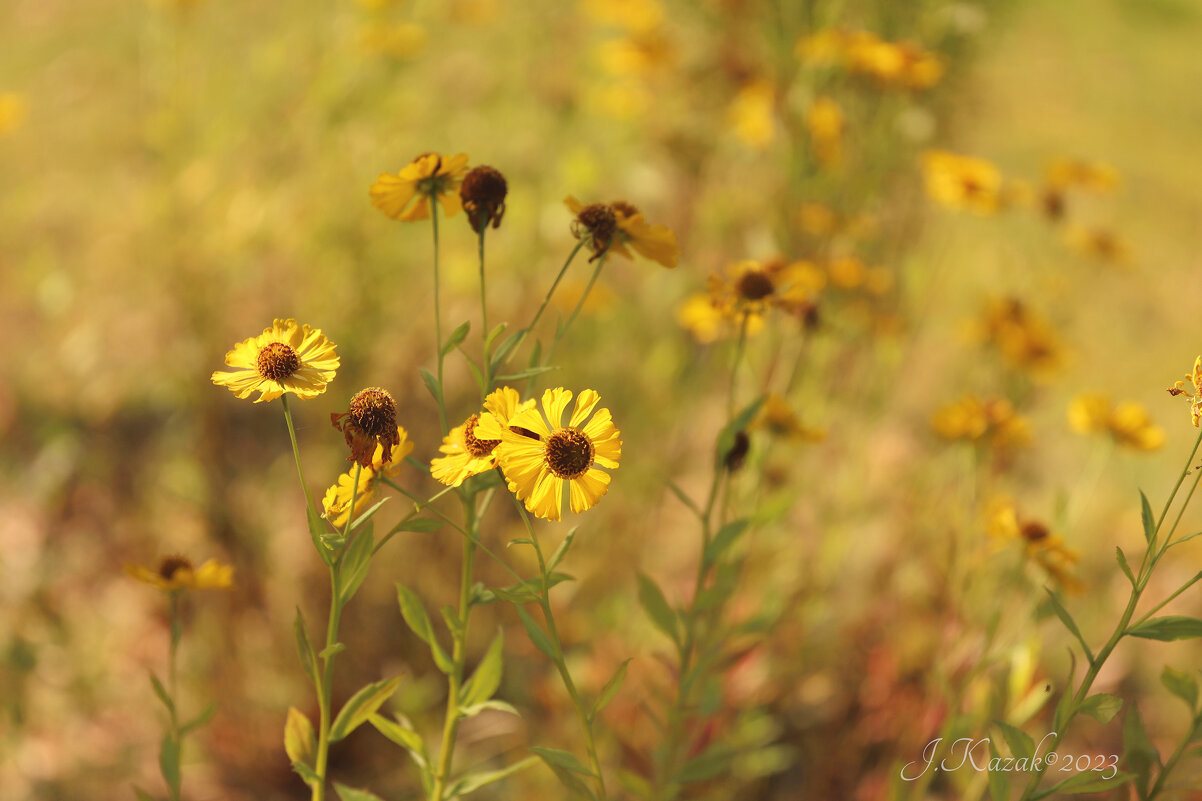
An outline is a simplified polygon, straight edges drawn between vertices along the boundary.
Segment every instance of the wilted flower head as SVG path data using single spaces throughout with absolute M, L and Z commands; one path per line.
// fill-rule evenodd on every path
M 594 254 L 589 260 L 592 261 L 606 253 L 612 245 L 617 228 L 617 217 L 611 204 L 597 203 L 583 205 L 572 196 L 565 198 L 564 204 L 576 215 L 572 225 L 572 233 L 578 239 L 588 238 Z
M 479 232 L 490 223 L 495 230 L 500 225 L 505 209 L 505 201 L 507 194 L 507 182 L 502 173 L 490 166 L 483 165 L 472 168 L 465 176 L 459 190 L 462 204 L 472 229 Z
M 1038 378 L 1044 377 L 1062 368 L 1066 358 L 1063 346 L 1052 327 L 1020 299 L 1012 297 L 991 298 L 986 303 L 982 316 L 974 325 L 974 334 L 981 343 L 995 347 L 1008 365 Z
M 617 229 L 615 240 L 611 246 L 612 251 L 629 259 L 633 258 L 626 245 L 634 249 L 638 254 L 667 268 L 675 268 L 679 254 L 675 232 L 663 225 L 651 225 L 644 218 L 643 214 L 632 205 L 624 201 L 616 201 L 610 204 L 615 216 Z
M 351 399 L 347 413 L 331 413 L 331 424 L 343 433 L 351 452 L 350 459 L 365 467 L 371 467 L 375 449 L 378 444 L 382 449 L 382 461 L 389 462 L 392 458 L 392 448 L 399 443 L 395 401 L 387 391 L 378 387 L 371 387 L 360 391 Z

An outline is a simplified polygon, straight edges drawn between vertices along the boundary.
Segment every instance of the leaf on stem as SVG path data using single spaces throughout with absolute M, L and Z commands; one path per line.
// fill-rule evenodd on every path
M 162 775 L 172 792 L 173 797 L 179 797 L 181 780 L 180 771 L 180 743 L 169 733 L 164 736 L 160 746 L 159 762 Z
M 1048 594 L 1052 608 L 1061 621 L 1066 627 L 1075 637 L 1081 646 L 1088 661 L 1092 666 L 1094 660 L 1094 656 L 1072 617 L 1062 604 L 1059 599 L 1050 588 L 1045 588 Z
M 202 712 L 190 721 L 180 726 L 180 732 L 181 738 L 187 734 L 208 722 L 215 712 L 217 707 L 215 703 L 209 703 Z
M 343 557 L 339 575 L 340 590 L 339 595 L 340 605 L 345 605 L 351 600 L 366 578 L 374 550 L 374 540 L 372 530 L 368 527 L 357 535 L 346 551 Z
M 720 528 L 708 545 L 703 556 L 706 567 L 716 563 L 727 549 L 736 542 L 739 537 L 746 531 L 750 523 L 749 519 L 744 518 L 729 523 Z
M 582 763 L 573 753 L 565 750 L 546 747 L 534 746 L 529 749 L 551 766 L 557 766 L 585 776 L 595 777 L 593 771 Z
M 422 518 L 421 517 L 411 519 L 400 524 L 398 531 L 406 532 L 425 533 L 436 531 L 443 526 L 443 522 L 433 518 Z
M 441 354 L 444 358 L 456 348 L 466 339 L 470 329 L 470 321 L 465 321 L 454 329 L 442 346 Z
M 341 801 L 383 801 L 378 796 L 366 790 L 350 788 L 337 782 L 334 782 L 334 787 Z
M 1122 571 L 1134 588 L 1136 580 L 1126 558 L 1120 546 L 1116 546 L 1116 559 Z
M 424 368 L 419 368 L 419 372 L 425 385 L 435 401 L 441 406 L 442 402 L 442 397 L 441 386 L 436 377 Z
M 1141 517 L 1144 534 L 1146 542 L 1151 543 L 1156 532 L 1156 526 L 1153 513 L 1148 499 L 1143 491 L 1140 491 L 1141 505 Z
M 294 707 L 290 707 L 287 716 L 284 735 L 285 751 L 292 763 L 311 764 L 315 748 L 314 729 L 309 719 L 301 712 Z
M 675 642 L 679 644 L 679 619 L 677 613 L 668 603 L 662 592 L 652 579 L 640 572 L 637 577 L 638 581 L 638 594 L 640 603 L 655 626 Z
M 294 624 L 294 633 L 298 652 L 304 669 L 310 680 L 316 684 L 318 675 L 315 652 L 308 638 L 305 624 L 301 610 L 297 606 Z
M 1133 704 L 1128 707 L 1123 724 L 1123 745 L 1126 766 L 1134 772 L 1138 798 L 1146 798 L 1153 766 L 1159 771 L 1162 764 L 1158 752 L 1152 744 L 1146 731 L 1137 707 Z
M 516 611 L 532 643 L 546 656 L 554 662 L 558 663 L 559 659 L 554 644 L 548 636 L 521 606 L 514 606 Z
M 704 516 L 702 511 L 692 499 L 677 485 L 669 480 L 664 483 L 670 491 L 688 508 L 700 519 Z
M 157 697 L 167 709 L 170 714 L 175 715 L 175 707 L 173 701 L 160 681 L 153 673 L 149 673 L 149 678 L 153 689 Z
M 988 786 L 992 801 L 1009 801 L 1009 777 L 1007 772 L 1002 770 L 990 770 L 988 774 Z M 991 756 L 990 765 L 995 764 L 994 759 L 999 766 L 1003 764 L 1000 753 L 991 740 L 989 744 Z
M 995 720 L 994 724 L 999 728 L 1013 756 L 1017 758 L 1029 758 L 1034 755 L 1035 743 L 1031 737 L 1016 727 L 1001 720 Z
M 716 440 L 715 449 L 715 465 L 718 470 L 723 469 L 726 455 L 733 447 L 737 433 L 745 429 L 752 419 L 758 412 L 767 396 L 761 396 L 753 401 L 743 409 L 721 429 Z
M 1063 731 L 1064 724 L 1068 717 L 1076 694 L 1073 688 L 1073 682 L 1075 675 L 1075 655 L 1070 647 L 1068 650 L 1070 658 L 1070 667 L 1064 690 L 1055 710 L 1053 720 L 1053 729 L 1058 732 Z
M 1196 711 L 1199 694 L 1197 680 L 1193 675 L 1178 671 L 1166 665 L 1161 675 L 1161 682 L 1171 693 L 1184 700 L 1190 707 L 1191 711 Z
M 331 726 L 329 736 L 330 742 L 336 742 L 344 738 L 360 725 L 368 720 L 395 691 L 399 685 L 400 677 L 371 683 L 363 687 L 350 698 L 342 708 Z
M 546 572 L 551 573 L 564 557 L 571 546 L 575 536 L 578 527 L 573 527 L 566 535 L 560 544 L 547 562 L 546 567 Z
M 308 528 L 314 545 L 322 561 L 328 566 L 333 564 L 335 559 L 334 552 L 325 540 L 329 535 L 324 519 L 306 502 L 306 507 Z
M 1202 620 L 1185 616 L 1163 616 L 1148 620 L 1132 628 L 1128 629 L 1126 633 L 1131 636 L 1162 641 L 1169 641 L 1202 637 Z
M 508 777 L 538 762 L 538 757 L 529 757 L 505 768 L 493 771 L 472 773 L 461 777 L 452 784 L 446 793 L 449 798 L 455 798 L 470 793 L 479 788 Z
M 624 681 L 631 658 L 625 659 L 601 690 L 589 714 L 590 721 L 616 696 Z
M 1086 698 L 1082 703 L 1078 710 L 1081 713 L 1089 715 L 1099 722 L 1104 724 L 1109 722 L 1120 710 L 1123 703 L 1121 698 L 1105 693 L 1098 693 Z
M 429 646 L 433 659 L 440 670 L 449 676 L 453 672 L 454 668 L 452 664 L 437 642 L 427 613 L 420 599 L 414 592 L 398 582 L 397 586 L 399 603 L 404 620 L 413 632 Z
M 469 707 L 490 700 L 501 684 L 503 668 L 503 631 L 498 631 L 485 655 L 461 690 L 459 703 L 461 707 Z

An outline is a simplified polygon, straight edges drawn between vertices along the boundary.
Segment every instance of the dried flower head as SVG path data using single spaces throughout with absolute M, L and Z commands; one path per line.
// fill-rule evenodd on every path
M 499 227 L 505 210 L 505 201 L 507 194 L 507 183 L 503 174 L 491 166 L 482 165 L 473 168 L 467 172 L 460 187 L 460 197 L 469 223 L 474 231 L 481 232 L 490 222 L 494 229 Z
M 393 447 L 399 443 L 395 401 L 387 391 L 378 387 L 371 387 L 360 391 L 351 399 L 347 413 L 331 413 L 332 426 L 343 432 L 351 453 L 350 459 L 365 467 L 371 467 L 376 446 L 381 445 L 383 462 L 391 461 Z
M 572 225 L 572 233 L 578 240 L 588 237 L 594 254 L 589 261 L 593 261 L 606 253 L 613 243 L 618 223 L 614 208 L 610 204 L 598 203 L 583 205 L 569 195 L 564 202 L 575 215 Z

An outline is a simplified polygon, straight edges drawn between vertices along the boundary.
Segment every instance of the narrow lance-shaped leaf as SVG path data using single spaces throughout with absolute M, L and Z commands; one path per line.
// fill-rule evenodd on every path
M 594 718 L 616 695 L 620 689 L 626 676 L 628 666 L 631 659 L 624 660 L 600 692 L 589 715 L 590 719 Z
M 289 707 L 285 728 L 284 741 L 286 754 L 293 763 L 311 764 L 315 747 L 314 729 L 308 717 L 294 707 Z
M 1153 618 L 1130 629 L 1126 633 L 1131 636 L 1162 641 L 1169 641 L 1181 639 L 1189 639 L 1202 637 L 1202 620 L 1185 616 L 1163 616 Z
M 1141 505 L 1141 517 L 1144 534 L 1147 542 L 1151 543 L 1155 534 L 1156 526 L 1152 510 L 1148 499 L 1142 490 L 1140 491 Z
M 374 540 L 372 529 L 368 527 L 359 532 L 344 554 L 339 573 L 340 599 L 343 606 L 351 600 L 367 576 L 374 548 Z
M 465 340 L 470 330 L 470 321 L 465 321 L 456 328 L 451 333 L 443 344 L 442 348 L 441 355 L 445 356 L 449 354 Z
M 1061 621 L 1074 636 L 1080 644 L 1089 663 L 1092 665 L 1094 658 L 1093 654 L 1072 617 L 1061 603 L 1058 597 L 1049 589 L 1045 588 L 1048 594 L 1053 609 Z
M 433 659 L 440 670 L 449 675 L 453 672 L 453 665 L 441 648 L 436 639 L 427 613 L 419 597 L 412 590 L 398 583 L 398 598 L 403 618 L 412 631 L 429 646 Z
M 318 675 L 315 652 L 308 638 L 305 624 L 301 610 L 297 606 L 294 624 L 294 633 L 298 652 L 304 669 L 310 680 L 316 684 Z
M 638 583 L 638 594 L 641 605 L 657 628 L 665 634 L 675 642 L 679 642 L 678 619 L 676 612 L 671 608 L 659 587 L 646 575 L 639 573 L 637 577 Z
M 553 642 L 524 609 L 519 606 L 514 607 L 532 643 L 546 656 L 554 662 L 558 662 L 559 658 Z
M 1080 713 L 1089 715 L 1099 722 L 1104 724 L 1109 722 L 1120 710 L 1122 706 L 1122 700 L 1112 695 L 1104 693 L 1097 693 L 1085 699 L 1079 708 Z
M 331 726 L 329 737 L 331 742 L 336 742 L 344 738 L 360 725 L 369 719 L 395 691 L 400 681 L 399 676 L 394 678 L 371 683 L 362 688 L 345 703 Z
M 462 688 L 460 706 L 471 706 L 489 700 L 499 687 L 502 678 L 503 664 L 503 634 L 499 630 L 485 655 L 470 678 Z

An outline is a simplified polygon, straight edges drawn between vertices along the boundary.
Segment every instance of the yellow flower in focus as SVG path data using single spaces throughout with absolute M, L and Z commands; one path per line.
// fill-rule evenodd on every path
M 399 221 L 417 221 L 429 218 L 431 197 L 441 203 L 446 216 L 451 217 L 461 209 L 461 203 L 458 190 L 467 170 L 468 155 L 442 156 L 433 152 L 418 156 L 396 174 L 386 173 L 380 175 L 370 188 L 371 203 L 389 217 Z
M 745 144 L 754 149 L 766 149 L 776 137 L 775 104 L 775 87 L 770 81 L 761 79 L 750 82 L 741 88 L 729 106 L 727 114 L 729 126 L 736 137 Z
M 507 428 L 510 418 L 520 412 L 534 407 L 535 400 L 521 401 L 519 393 L 510 387 L 503 387 L 489 394 L 484 403 L 485 412 L 474 414 L 461 424 L 452 429 L 444 439 L 440 449 L 444 456 L 435 458 L 431 463 L 431 476 L 445 485 L 459 487 L 468 477 L 492 470 L 497 464 L 496 448 L 502 443 L 499 431 L 492 430 Z M 479 435 L 480 425 L 487 418 L 488 422 L 484 423 L 484 430 L 493 432 L 496 436 L 482 439 Z
M 1192 373 L 1187 373 L 1184 381 L 1177 381 L 1174 386 L 1167 390 L 1173 396 L 1185 395 L 1190 401 L 1190 407 L 1193 425 L 1198 428 L 1202 417 L 1202 356 L 1198 356 L 1195 362 Z M 1191 385 L 1189 389 L 1185 388 L 1187 383 Z
M 608 408 L 596 409 L 600 395 L 591 389 L 580 392 L 566 426 L 562 421 L 573 393 L 561 387 L 543 392 L 541 408 L 528 408 L 516 413 L 504 429 L 494 419 L 482 418 L 476 436 L 502 439 L 497 455 L 510 489 L 532 514 L 548 520 L 560 521 L 565 485 L 572 513 L 580 513 L 594 506 L 607 491 L 611 476 L 599 468 L 617 469 L 621 453 L 620 432 L 615 428 Z
M 323 516 L 336 527 L 346 526 L 353 488 L 355 500 L 354 513 L 356 517 L 363 513 L 375 496 L 377 481 L 382 477 L 394 477 L 400 472 L 405 458 L 414 450 L 414 443 L 408 440 L 407 430 L 397 426 L 389 459 L 385 460 L 385 446 L 377 443 L 369 465 L 360 467 L 358 486 L 354 486 L 354 469 L 340 475 L 336 483 L 328 488 L 323 498 Z
M 1106 262 L 1122 266 L 1130 264 L 1134 255 L 1130 244 L 1111 230 L 1105 228 L 1070 225 L 1064 228 L 1063 235 L 1066 244 L 1081 254 Z
M 1118 171 L 1108 164 L 1061 158 L 1050 161 L 1045 170 L 1045 181 L 1048 187 L 1061 190 L 1075 188 L 1096 194 L 1112 194 L 1119 188 L 1121 181 Z
M 982 318 L 976 325 L 976 336 L 982 343 L 995 347 L 1007 364 L 1014 368 L 1028 372 L 1034 377 L 1043 378 L 1059 370 L 1063 365 L 1066 358 L 1063 347 L 1054 331 L 1048 323 L 1029 309 L 1021 300 L 1014 298 L 994 298 L 987 302 Z
M 1003 178 L 997 167 L 985 160 L 932 149 L 924 154 L 923 165 L 926 192 L 932 200 L 950 209 L 968 211 L 983 216 L 992 215 L 1000 209 Z
M 819 97 L 807 110 L 805 116 L 805 124 L 816 159 L 821 164 L 828 166 L 839 163 L 842 156 L 842 141 L 844 126 L 844 115 L 838 103 L 829 97 Z
M 650 225 L 636 207 L 623 201 L 615 201 L 611 206 L 616 217 L 617 231 L 615 240 L 611 246 L 612 251 L 632 260 L 632 256 L 625 246 L 628 245 L 642 256 L 667 268 L 676 268 L 679 252 L 675 233 L 664 225 Z
M 299 325 L 295 319 L 277 319 L 262 334 L 237 344 L 225 356 L 226 365 L 240 369 L 233 371 L 215 371 L 211 377 L 212 383 L 229 388 L 239 398 L 245 398 L 257 390 L 261 393 L 254 403 L 274 400 L 289 391 L 302 399 L 310 399 L 324 392 L 328 383 L 333 380 L 339 361 L 335 345 L 322 335 L 321 330 Z
M 124 569 L 130 577 L 164 591 L 175 591 L 183 589 L 224 589 L 232 586 L 233 566 L 219 563 L 215 560 L 208 560 L 199 567 L 194 569 L 189 560 L 181 556 L 176 555 L 163 558 L 157 569 L 153 570 L 141 565 L 126 565 Z
M 1165 442 L 1165 431 L 1151 421 L 1147 411 L 1141 404 L 1130 401 L 1113 404 L 1107 396 L 1098 394 L 1082 394 L 1075 398 L 1069 406 L 1068 417 L 1070 425 L 1076 432 L 1084 434 L 1108 434 L 1118 444 L 1138 450 L 1149 451 L 1159 449 Z
M 826 433 L 823 429 L 812 428 L 803 424 L 784 398 L 777 395 L 769 395 L 765 400 L 757 417 L 751 427 L 764 430 L 772 435 L 793 443 L 812 442 L 819 442 L 825 439 Z
M 962 440 L 985 444 L 997 451 L 1005 451 L 1027 444 L 1030 438 L 1029 426 L 1025 418 L 1017 413 L 1010 401 L 999 398 L 982 400 L 973 395 L 968 395 L 942 407 L 932 415 L 931 424 L 938 435 L 949 440 Z
M 22 95 L 12 92 L 1 92 L 0 97 L 0 136 L 14 132 L 22 126 L 28 116 L 27 103 Z
M 1006 498 L 999 497 L 992 500 L 986 507 L 986 532 L 997 547 L 1004 547 L 1008 542 L 1018 541 L 1023 543 L 1027 558 L 1035 562 L 1067 592 L 1076 594 L 1083 591 L 1083 585 L 1071 572 L 1081 556 L 1078 552 L 1066 546 L 1060 536 L 1054 535 L 1045 524 L 1031 520 L 1020 520 L 1013 502 Z

